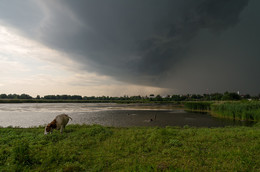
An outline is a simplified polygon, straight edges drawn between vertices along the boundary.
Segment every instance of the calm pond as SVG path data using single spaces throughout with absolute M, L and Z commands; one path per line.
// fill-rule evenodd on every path
M 249 123 L 237 121 L 220 119 L 213 117 L 206 113 L 195 113 L 187 112 L 183 110 L 177 109 L 172 105 L 144 104 L 126 104 L 104 103 L 32 103 L 23 103 L 21 104 L 0 104 L 0 126 L 5 127 L 11 126 L 28 127 L 43 125 L 45 125 L 53 120 L 57 114 L 65 113 L 74 119 L 68 123 L 71 124 L 100 124 L 106 126 L 124 127 L 137 126 L 158 126 L 162 127 L 167 126 L 185 126 L 185 125 L 197 127 L 220 127 L 238 125 L 253 125 Z

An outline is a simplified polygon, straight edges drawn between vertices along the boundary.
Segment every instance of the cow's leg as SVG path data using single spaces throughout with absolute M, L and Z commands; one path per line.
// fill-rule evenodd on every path
M 64 126 L 62 124 L 60 131 L 61 135 L 63 132 Z

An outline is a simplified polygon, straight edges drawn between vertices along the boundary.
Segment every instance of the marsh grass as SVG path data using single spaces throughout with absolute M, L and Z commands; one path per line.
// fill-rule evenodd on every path
M 210 111 L 211 109 L 211 105 L 215 102 L 210 102 L 204 101 L 206 102 L 202 101 L 198 101 L 200 102 L 186 102 L 184 103 L 184 107 L 186 110 L 197 111 Z
M 230 102 L 230 101 L 210 102 L 202 102 L 198 101 L 200 102 L 185 102 L 184 105 L 185 109 L 189 111 L 209 112 L 214 116 L 223 118 L 227 118 L 236 120 L 249 121 L 260 121 L 260 102 L 258 101 L 234 101 Z
M 0 128 L 0 171 L 260 171 L 260 130 L 259 125 L 252 127 L 239 127 L 217 128 L 189 128 L 167 127 L 163 128 L 155 127 L 111 128 L 98 125 L 68 125 L 62 136 L 57 130 L 50 135 L 43 135 L 44 127 L 21 129 L 23 128 Z
M 248 101 L 240 102 L 242 101 L 238 102 L 228 102 L 212 104 L 211 107 L 213 114 L 219 117 L 223 117 L 233 119 L 241 120 L 256 121 L 260 121 L 260 102 L 258 101 Z

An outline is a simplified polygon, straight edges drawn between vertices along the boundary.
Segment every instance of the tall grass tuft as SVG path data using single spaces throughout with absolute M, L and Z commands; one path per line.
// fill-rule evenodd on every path
M 239 120 L 258 121 L 260 121 L 260 102 L 258 101 L 253 101 L 251 102 L 226 102 L 222 103 L 214 104 L 211 105 L 211 110 L 213 114 L 218 116 L 221 117 L 234 119 Z
M 28 142 L 24 141 L 20 141 L 22 142 L 17 142 L 17 145 L 15 146 L 13 150 L 14 160 L 15 164 L 24 165 L 30 165 L 31 163 L 31 161 L 29 153 L 29 146 Z
M 185 102 L 184 105 L 185 109 L 195 111 L 210 111 L 211 107 L 211 104 L 214 102 Z
M 13 170 L 16 171 L 28 171 L 28 169 L 32 164 L 33 163 L 31 157 L 30 159 L 29 143 L 27 141 L 23 140 L 20 140 L 16 142 L 15 145 L 12 150 L 13 160 Z

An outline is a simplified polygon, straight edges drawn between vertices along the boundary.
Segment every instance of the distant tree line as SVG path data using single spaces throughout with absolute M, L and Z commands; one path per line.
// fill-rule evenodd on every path
M 16 94 L 0 94 L 0 99 L 33 99 L 54 100 L 89 100 L 93 101 L 97 100 L 114 101 L 122 101 L 126 100 L 131 101 L 207 101 L 234 100 L 248 99 L 259 100 L 260 98 L 260 94 L 257 96 L 252 96 L 248 94 L 244 95 L 240 95 L 236 93 L 232 92 L 225 92 L 224 94 L 220 93 L 204 94 L 202 95 L 198 94 L 176 95 L 169 95 L 165 96 L 157 95 L 152 94 L 148 96 L 123 96 L 119 97 L 101 96 L 91 96 L 69 95 L 46 95 L 42 97 L 38 95 L 34 98 L 31 96 L 27 94 L 20 94 L 22 95 Z
M 33 99 L 33 97 L 27 94 L 20 94 L 22 95 L 14 94 L 7 94 L 9 95 L 5 94 L 0 94 L 0 99 Z
M 44 99 L 46 99 L 51 100 L 49 99 L 54 100 L 82 100 L 83 99 L 82 96 L 78 95 L 47 95 L 42 98 Z

